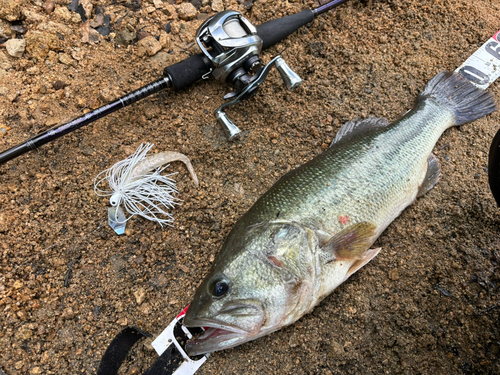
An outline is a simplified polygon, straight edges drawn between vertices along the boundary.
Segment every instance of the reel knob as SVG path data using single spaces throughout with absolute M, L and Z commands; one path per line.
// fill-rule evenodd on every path
M 275 65 L 281 76 L 288 90 L 292 90 L 301 85 L 302 81 L 303 82 L 299 75 L 292 70 L 287 64 L 283 58 L 280 57 L 276 60 Z
M 234 140 L 241 135 L 241 130 L 230 120 L 226 114 L 226 113 L 219 109 L 215 113 L 215 118 L 216 116 L 218 122 L 221 126 L 225 134 L 227 139 L 230 141 Z

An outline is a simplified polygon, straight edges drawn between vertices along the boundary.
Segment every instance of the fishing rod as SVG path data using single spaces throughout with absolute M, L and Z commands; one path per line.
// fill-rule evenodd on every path
M 215 115 L 229 141 L 240 137 L 241 131 L 227 116 L 223 110 L 229 106 L 234 105 L 255 95 L 257 89 L 266 78 L 271 68 L 276 67 L 288 89 L 293 89 L 301 83 L 300 77 L 291 70 L 283 59 L 279 55 L 264 67 L 259 58 L 261 51 L 271 47 L 287 37 L 301 27 L 311 22 L 320 15 L 344 3 L 349 0 L 334 0 L 316 8 L 304 10 L 298 13 L 269 21 L 255 27 L 237 11 L 223 11 L 206 20 L 197 31 L 196 41 L 202 52 L 165 68 L 163 77 L 90 112 L 61 125 L 49 129 L 12 148 L 0 153 L 0 165 L 69 133 L 146 97 L 168 88 L 179 91 L 212 74 L 219 81 L 231 84 L 236 91 L 223 96 L 228 101 L 215 110 Z

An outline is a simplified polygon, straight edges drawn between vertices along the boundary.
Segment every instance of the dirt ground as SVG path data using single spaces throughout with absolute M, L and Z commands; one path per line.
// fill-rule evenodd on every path
M 132 105 L 38 149 L 0 166 L 0 368 L 6 374 L 92 374 L 113 337 L 129 324 L 157 335 L 189 302 L 234 222 L 283 174 L 322 152 L 343 123 L 358 116 L 380 116 L 393 120 L 408 109 L 426 82 L 441 70 L 453 70 L 500 28 L 500 3 L 496 0 L 354 0 L 323 16 L 263 54 L 265 63 L 286 47 L 283 57 L 305 82 L 298 90 L 288 92 L 274 70 L 254 98 L 227 111 L 232 120 L 248 133 L 242 142 L 228 143 L 212 114 L 230 88 L 210 78 L 178 93 L 167 91 Z M 487 185 L 487 157 L 491 140 L 500 126 L 499 111 L 485 118 L 445 132 L 433 151 L 441 162 L 443 175 L 434 189 L 403 212 L 376 242 L 382 253 L 296 324 L 237 348 L 213 354 L 199 374 L 500 374 L 500 265 L 499 211 Z M 86 28 L 64 0 L 23 0 L 16 19 L 6 22 L 10 10 L 0 9 L 1 26 L 14 26 L 15 32 L 2 38 L 1 43 L 12 37 L 28 40 L 22 57 L 11 57 L 0 47 L 0 152 L 57 123 L 69 119 L 160 78 L 164 67 L 197 52 L 193 36 L 201 22 L 221 7 L 239 10 L 256 25 L 315 5 L 307 1 L 193 1 L 197 12 L 177 1 L 109 2 L 92 0 L 91 21 L 97 22 L 97 7 L 110 17 L 111 33 L 106 37 Z M 98 173 L 130 155 L 143 142 L 155 143 L 154 151 L 172 150 L 184 153 L 191 159 L 201 183 L 196 189 L 182 163 L 172 164 L 183 204 L 174 210 L 175 226 L 166 229 L 143 219 L 131 219 L 124 236 L 117 236 L 107 224 L 108 199 L 95 196 L 92 184 Z M 157 357 L 148 340 L 137 345 L 120 372 L 140 375 Z M 156 36 L 163 49 L 151 56 L 140 42 L 118 46 L 126 35 L 142 37 Z M 500 104 L 500 83 L 489 88 Z

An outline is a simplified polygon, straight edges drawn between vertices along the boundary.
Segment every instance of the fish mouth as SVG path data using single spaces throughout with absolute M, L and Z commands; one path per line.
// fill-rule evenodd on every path
M 186 327 L 203 327 L 206 331 L 199 337 L 186 343 L 186 350 L 189 356 L 194 356 L 231 348 L 252 340 L 257 337 L 262 325 L 264 318 L 264 314 L 261 306 L 250 306 L 248 304 L 235 306 L 236 305 L 228 306 L 219 313 L 221 319 L 211 318 L 201 318 L 191 317 L 187 313 L 183 323 Z M 239 323 L 231 323 L 221 320 L 229 316 Z

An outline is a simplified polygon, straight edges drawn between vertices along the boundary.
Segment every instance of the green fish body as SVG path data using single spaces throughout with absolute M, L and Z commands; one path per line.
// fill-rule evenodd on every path
M 209 327 L 203 336 L 188 343 L 188 352 L 193 355 L 229 348 L 260 337 L 292 323 L 308 312 L 350 276 L 376 256 L 380 250 L 370 248 L 377 238 L 402 211 L 434 186 L 440 176 L 440 166 L 432 150 L 441 135 L 447 128 L 475 120 L 496 110 L 491 94 L 478 89 L 459 75 L 443 72 L 433 78 L 418 97 L 413 109 L 393 123 L 377 118 L 350 121 L 341 128 L 332 144 L 325 152 L 284 176 L 242 216 L 228 236 L 209 273 L 198 289 L 184 321 L 187 326 L 200 326 Z

